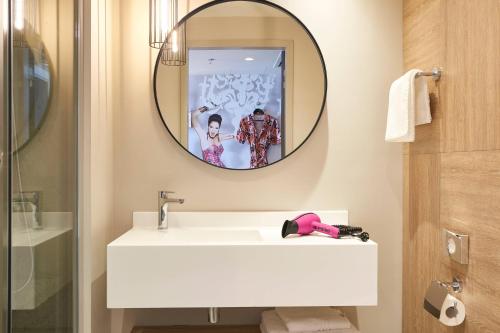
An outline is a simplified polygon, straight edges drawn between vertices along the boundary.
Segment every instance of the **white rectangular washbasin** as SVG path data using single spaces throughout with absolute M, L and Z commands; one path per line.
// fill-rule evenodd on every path
M 377 304 L 377 244 L 370 240 L 365 243 L 357 239 L 335 239 L 317 234 L 306 236 L 281 238 L 281 227 L 284 220 L 292 218 L 302 212 L 169 212 L 169 230 L 157 230 L 157 212 L 136 212 L 133 217 L 134 227 L 108 245 L 107 272 L 107 302 L 109 308 L 225 307 L 318 306 L 336 305 L 341 306 L 364 306 Z M 326 224 L 348 224 L 347 211 L 322 211 L 318 213 Z
M 191 228 L 187 227 L 185 228 L 171 228 L 170 230 L 160 231 L 160 241 L 165 243 L 178 244 L 206 244 L 229 243 L 238 242 L 257 241 L 261 240 L 260 233 L 256 230 L 246 230 L 217 228 Z

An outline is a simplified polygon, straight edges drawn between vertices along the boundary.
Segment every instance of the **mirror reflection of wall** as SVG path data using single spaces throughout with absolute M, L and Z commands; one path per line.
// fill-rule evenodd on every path
M 325 70 L 321 55 L 313 39 L 296 18 L 281 10 L 266 4 L 243 1 L 231 1 L 213 5 L 193 14 L 185 21 L 188 55 L 187 64 L 183 66 L 167 66 L 158 61 L 155 78 L 155 95 L 160 114 L 169 131 L 182 147 L 199 159 L 216 166 L 234 169 L 250 169 L 262 167 L 281 160 L 293 152 L 306 140 L 319 119 L 324 101 L 326 86 Z M 220 131 L 220 139 L 213 140 L 208 134 L 210 126 L 208 119 L 212 115 L 212 127 Z M 267 121 L 256 121 L 252 113 L 257 109 L 262 109 Z M 265 123 L 263 140 L 259 141 L 259 125 Z M 200 131 L 196 130 L 193 118 Z M 246 138 L 242 133 L 247 130 Z M 206 113 L 202 107 L 208 107 Z

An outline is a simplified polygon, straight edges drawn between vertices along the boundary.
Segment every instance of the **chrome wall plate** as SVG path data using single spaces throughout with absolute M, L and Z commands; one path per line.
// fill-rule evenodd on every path
M 468 264 L 469 240 L 469 235 L 461 235 L 445 229 L 443 232 L 443 246 L 444 254 L 460 264 Z

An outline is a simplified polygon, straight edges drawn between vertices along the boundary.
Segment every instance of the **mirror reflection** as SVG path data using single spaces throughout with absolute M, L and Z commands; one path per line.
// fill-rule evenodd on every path
M 296 150 L 307 138 L 315 126 L 321 114 L 326 88 L 324 65 L 316 44 L 299 21 L 284 11 L 266 4 L 249 1 L 231 1 L 213 5 L 190 16 L 184 23 L 187 53 L 186 66 L 165 66 L 158 59 L 155 71 L 155 97 L 161 117 L 169 131 L 181 146 L 199 159 L 218 167 L 234 169 L 253 169 L 267 166 L 284 158 Z
M 39 36 L 32 33 L 26 33 L 27 40 L 13 47 L 13 88 L 13 117 L 12 121 L 15 128 L 13 140 L 14 147 L 19 150 L 27 144 L 35 135 L 40 128 L 47 113 L 51 92 L 51 69 L 49 57 L 45 48 Z M 26 27 L 27 32 L 33 30 Z

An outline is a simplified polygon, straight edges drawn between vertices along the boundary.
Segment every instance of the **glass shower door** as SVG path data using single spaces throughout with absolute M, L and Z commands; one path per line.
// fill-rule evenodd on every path
M 0 27 L 1 31 L 0 44 L 0 332 L 8 332 L 9 310 L 9 290 L 8 286 L 9 276 L 9 176 L 8 172 L 9 160 L 9 122 L 10 96 L 9 57 L 9 4 L 8 0 L 0 0 Z
M 75 41 L 75 0 L 11 0 L 11 63 L 11 81 L 10 126 L 11 130 L 10 199 L 11 228 L 10 257 L 10 306 L 11 332 L 17 333 L 40 332 L 73 332 L 75 325 L 73 318 L 76 297 L 75 268 L 75 238 L 77 190 L 77 119 Z

